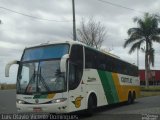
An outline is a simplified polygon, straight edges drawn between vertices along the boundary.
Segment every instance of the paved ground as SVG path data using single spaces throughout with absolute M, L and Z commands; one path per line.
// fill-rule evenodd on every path
M 16 104 L 16 91 L 14 90 L 0 90 L 0 113 L 14 113 L 16 111 L 16 107 L 15 102 Z
M 142 119 L 142 118 L 146 116 L 147 117 L 153 117 L 149 115 L 159 115 L 157 119 L 154 120 L 156 120 L 160 119 L 160 96 L 156 96 L 152 97 L 148 97 L 142 98 L 137 99 L 135 103 L 131 105 L 121 104 L 116 105 L 112 106 L 102 107 L 104 108 L 99 108 L 92 117 L 87 117 L 83 116 L 79 118 L 81 119 L 88 120 L 106 119 L 107 117 L 107 120 L 125 120 L 123 119 L 135 120 L 139 119 L 142 120 Z M 16 113 L 16 108 L 15 104 L 16 100 L 16 95 L 14 90 L 6 90 L 4 91 L 0 91 L 0 113 Z M 143 120 L 145 120 L 147 119 L 143 119 Z
M 160 96 L 156 96 L 152 97 L 148 97 L 142 98 L 137 99 L 135 103 L 130 105 L 122 104 L 115 105 L 113 106 L 109 106 L 102 108 L 98 109 L 96 113 L 92 117 L 88 118 L 84 117 L 81 119 L 88 120 L 106 120 L 104 119 L 111 120 L 144 120 L 160 120 Z

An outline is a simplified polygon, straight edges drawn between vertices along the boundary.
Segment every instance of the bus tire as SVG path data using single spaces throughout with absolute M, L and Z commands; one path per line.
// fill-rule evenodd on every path
M 132 100 L 131 103 L 134 103 L 136 98 L 136 94 L 134 90 L 133 92 L 132 96 Z
M 127 103 L 128 105 L 132 103 L 132 93 L 130 91 L 128 94 L 128 98 Z
M 91 94 L 89 97 L 88 102 L 87 115 L 88 116 L 92 116 L 94 112 L 95 108 L 96 110 L 97 104 L 97 99 L 95 94 Z

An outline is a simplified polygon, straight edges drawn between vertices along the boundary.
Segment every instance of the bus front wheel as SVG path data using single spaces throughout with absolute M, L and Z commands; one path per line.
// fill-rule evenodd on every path
M 93 115 L 93 113 L 97 106 L 97 100 L 95 95 L 93 94 L 92 93 L 89 97 L 88 102 L 87 115 L 89 116 Z

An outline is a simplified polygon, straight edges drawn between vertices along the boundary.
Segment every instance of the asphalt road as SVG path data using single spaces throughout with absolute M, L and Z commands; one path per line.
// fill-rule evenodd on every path
M 158 117 L 159 118 L 154 120 L 158 120 L 160 119 L 160 96 L 153 96 L 155 97 L 150 97 L 140 98 L 136 100 L 134 104 L 129 105 L 123 104 L 114 105 L 101 108 L 100 108 L 94 112 L 96 113 L 91 117 L 89 117 L 83 116 L 79 118 L 81 119 L 88 120 L 92 120 L 103 119 L 107 118 L 107 120 L 115 120 L 115 119 L 119 120 L 123 120 L 127 118 L 127 119 L 131 120 L 135 120 L 139 119 L 142 120 L 142 118 L 146 116 L 147 117 L 154 117 L 151 115 L 159 115 Z M 16 104 L 15 106 L 16 98 L 16 94 L 14 90 L 6 90 L 2 91 L 1 89 L 0 94 L 0 113 L 16 113 Z M 144 118 L 143 120 L 145 120 Z
M 14 90 L 0 90 L 0 113 L 15 113 L 16 111 L 16 103 L 15 105 L 16 101 L 16 91 Z

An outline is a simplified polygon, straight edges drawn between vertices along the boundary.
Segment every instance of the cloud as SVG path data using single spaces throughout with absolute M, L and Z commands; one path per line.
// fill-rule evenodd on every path
M 11 70 L 11 78 L 4 78 L 4 68 L 7 62 L 15 59 L 20 60 L 23 50 L 26 46 L 32 45 L 49 41 L 60 40 L 72 40 L 72 0 L 35 0 L 31 1 L 25 0 L 2 0 L 0 6 L 8 8 L 18 12 L 24 13 L 33 16 L 37 17 L 51 20 L 64 21 L 71 21 L 69 22 L 57 22 L 41 20 L 34 19 L 11 12 L 5 10 L 0 8 L 1 19 L 3 23 L 0 26 L 0 37 L 1 35 L 0 42 L 0 65 L 2 69 L 0 69 L 0 81 L 6 81 L 4 80 L 15 82 L 16 80 L 16 68 L 13 67 Z M 107 4 L 100 2 L 97 0 L 75 0 L 76 18 L 77 29 L 83 16 L 85 18 L 94 17 L 97 21 L 101 21 L 106 27 L 107 33 L 103 46 L 106 50 L 111 50 L 110 52 L 119 56 L 123 59 L 132 63 L 137 63 L 137 56 L 136 52 L 129 56 L 128 52 L 129 48 L 123 49 L 124 39 L 128 38 L 127 31 L 128 29 L 137 25 L 133 21 L 134 16 L 141 16 L 144 14 L 138 11 L 151 12 L 151 13 L 155 12 L 160 11 L 159 5 L 160 1 L 158 0 L 133 0 L 135 1 L 123 0 L 118 1 L 116 0 L 108 0 L 108 1 L 137 10 L 137 11 L 133 11 Z M 140 68 L 144 68 L 144 53 L 139 53 Z M 157 70 L 160 66 L 158 59 L 160 59 L 158 53 L 156 53 L 155 62 L 155 67 Z M 155 44 L 156 51 L 159 51 L 159 44 Z

